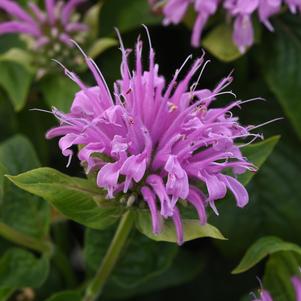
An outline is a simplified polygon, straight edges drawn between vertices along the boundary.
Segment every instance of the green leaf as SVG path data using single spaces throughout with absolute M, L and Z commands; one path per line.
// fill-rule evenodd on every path
M 32 66 L 32 57 L 30 53 L 20 48 L 10 48 L 8 51 L 0 55 L 0 62 L 4 61 L 9 62 L 14 62 L 19 64 L 23 66 L 28 72 L 33 73 L 34 71 L 33 67 Z
M 276 237 L 268 236 L 269 237 L 264 237 L 255 242 L 248 250 L 243 258 L 239 264 L 232 272 L 234 274 L 242 273 L 250 269 L 267 256 L 280 251 L 293 251 L 301 255 L 301 248 L 297 245 L 292 243 L 286 242 Z
M 205 37 L 202 41 L 202 44 L 206 50 L 207 50 L 216 57 L 220 60 L 224 62 L 230 62 L 235 60 L 242 56 L 237 47 L 234 43 L 232 38 L 232 34 L 233 30 L 231 24 L 220 24 L 210 31 Z
M 45 134 L 57 121 L 52 114 L 48 114 L 43 112 L 30 110 L 34 107 L 37 107 L 47 109 L 42 101 L 41 97 L 38 93 L 36 96 L 38 98 L 36 104 L 28 104 L 18 115 L 18 119 L 19 125 L 18 133 L 23 135 L 29 138 L 32 144 L 36 146 L 36 150 L 37 154 L 43 165 L 49 164 L 50 156 L 51 152 L 55 150 L 56 152 L 56 149 L 50 147 L 49 140 L 45 139 Z M 27 124 L 30 124 L 30 126 L 23 126 Z
M 275 34 L 270 34 L 265 37 L 265 43 L 262 48 L 263 49 L 262 64 L 263 73 L 270 88 L 276 96 L 299 136 L 301 139 L 301 103 L 300 99 L 301 71 L 301 58 L 300 54 L 301 48 L 301 20 L 295 16 L 286 16 L 275 21 Z
M 147 1 L 135 0 L 122 1 L 118 0 L 107 0 L 104 4 L 101 10 L 100 19 L 100 30 L 103 35 L 108 35 L 114 32 L 114 27 L 118 28 L 119 32 L 124 32 L 129 31 L 142 24 L 150 25 L 159 23 L 161 18 L 153 14 L 149 5 Z
M 172 258 L 172 262 L 168 269 L 162 272 L 154 274 L 145 281 L 134 287 L 132 286 L 127 287 L 118 285 L 118 283 L 111 281 L 107 283 L 104 293 L 105 297 L 117 299 L 123 299 L 152 292 L 157 291 L 171 287 L 174 287 L 190 281 L 198 275 L 205 265 L 205 259 L 204 254 L 197 253 L 201 256 L 197 256 L 192 252 L 183 248 L 178 248 L 177 254 L 175 258 Z M 159 252 L 160 248 L 159 243 L 153 242 L 156 246 L 156 252 Z M 167 258 L 168 262 L 171 259 Z
M 18 0 L 18 4 L 19 4 L 25 8 L 25 9 L 28 8 L 28 1 L 26 0 Z M 33 3 L 37 3 L 37 4 L 42 1 L 39 0 L 32 0 Z
M 99 29 L 99 17 L 101 9 L 103 4 L 101 3 L 99 3 L 94 5 L 85 13 L 83 23 L 88 25 L 89 27 L 89 33 L 88 38 L 91 39 L 96 39 L 98 35 Z
M 48 298 L 44 301 L 81 301 L 82 299 L 82 297 L 80 293 L 76 291 L 64 291 L 62 292 L 56 293 L 52 296 Z
M 252 144 L 242 148 L 242 152 L 244 156 L 248 158 L 248 161 L 253 163 L 256 167 L 261 167 L 266 160 L 270 155 L 274 149 L 277 143 L 279 142 L 280 136 L 276 136 L 269 138 L 264 140 L 264 141 Z M 238 177 L 238 178 L 242 184 L 247 185 L 250 181 L 254 175 L 254 173 L 250 172 L 246 172 Z
M 76 221 L 88 227 L 98 229 L 102 229 L 116 222 L 119 218 L 123 211 L 123 209 L 120 205 L 113 201 L 104 200 L 103 191 L 92 183 L 85 179 L 71 177 L 50 168 L 40 168 L 15 176 L 9 176 L 9 179 L 20 188 L 43 198 L 49 202 L 67 217 Z
M 18 48 L 22 49 L 23 47 L 25 50 L 26 46 L 25 42 L 21 40 L 19 35 L 17 34 L 10 34 L 8 35 L 1 35 L 0 40 L 0 53 L 1 55 L 10 50 L 11 49 Z
M 21 249 L 16 248 L 12 248 L 7 251 L 0 259 L 0 288 L 20 288 L 28 286 L 29 287 L 39 287 L 45 280 L 48 274 L 49 267 L 49 263 L 46 257 L 37 258 L 29 252 Z
M 0 145 L 0 161 L 6 168 L 8 173 L 15 175 L 22 172 L 35 168 L 39 167 L 40 163 L 38 158 L 32 145 L 27 138 L 21 135 L 15 135 L 15 136 L 7 140 Z
M 149 212 L 137 211 L 136 226 L 138 230 L 148 237 L 156 241 L 177 242 L 177 237 L 174 224 L 171 220 L 167 220 L 162 223 L 162 228 L 160 234 L 156 235 L 153 233 L 151 220 Z M 182 221 L 183 225 L 184 239 L 185 242 L 199 238 L 207 237 L 224 240 L 225 238 L 218 229 L 213 226 L 209 224 L 204 225 L 200 225 L 199 220 L 189 219 L 183 219 Z
M 130 236 L 116 267 L 114 270 L 110 281 L 119 287 L 123 287 L 128 289 L 136 287 L 164 272 L 171 264 L 173 259 L 176 255 L 178 249 L 176 245 L 165 243 L 158 243 L 149 239 L 137 231 L 133 231 Z M 109 227 L 111 228 L 101 231 L 87 229 L 85 237 L 85 246 L 84 253 L 87 270 L 94 274 L 98 268 L 109 246 L 117 227 Z
M 3 203 L 1 204 L 0 211 L 0 220 L 4 223 L 23 233 L 36 238 L 43 239 L 47 234 L 49 229 L 50 217 L 49 207 L 47 203 L 42 200 L 23 191 L 14 186 L 11 182 L 6 181 L 5 186 Z
M 54 75 L 47 75 L 40 81 L 39 86 L 46 102 L 50 107 L 54 106 L 60 110 L 65 112 L 69 111 L 76 92 L 79 90 L 78 86 L 69 78 L 63 74 L 58 73 Z
M 24 107 L 29 91 L 32 79 L 32 75 L 24 66 L 19 64 L 20 63 L 5 61 L 0 61 L 0 67 L 1 71 L 0 76 L 0 85 L 6 92 L 10 98 L 14 107 L 16 111 L 20 111 Z
M 300 274 L 299 268 L 301 263 L 301 256 L 295 253 L 291 252 L 281 252 L 275 254 L 270 257 L 265 267 L 265 271 L 264 275 L 263 284 L 264 288 L 268 290 L 272 296 L 274 301 L 296 301 L 295 292 L 291 281 L 291 277 L 295 276 Z
M 61 272 L 60 273 L 61 268 L 60 266 L 56 264 L 54 258 L 51 262 L 50 268 L 48 276 L 46 280 L 39 288 L 34 291 L 36 291 L 37 299 L 45 301 L 48 298 L 52 296 L 56 293 L 65 291 L 67 289 L 66 286 L 67 284 L 65 279 Z
M 31 195 L 19 189 L 6 179 L 3 185 L 4 196 L 0 205 L 0 221 L 21 232 L 39 239 L 43 239 L 47 235 L 49 227 L 49 221 L 50 217 L 48 204 L 41 199 Z M 39 161 L 31 144 L 26 138 L 20 135 L 17 135 L 0 144 L 0 162 L 5 168 L 6 172 L 14 175 L 39 166 Z
M 3 164 L 1 162 L 0 165 L 0 207 L 3 199 L 4 191 L 4 175 L 7 174 L 7 170 Z
M 17 115 L 11 103 L 11 102 L 3 90 L 0 87 L 0 129 L 1 127 L 0 137 L 1 141 L 5 140 L 13 135 L 17 132 L 18 126 Z
M 88 56 L 92 58 L 95 58 L 109 48 L 113 46 L 117 45 L 117 41 L 115 39 L 111 38 L 100 38 L 94 42 L 88 51 Z

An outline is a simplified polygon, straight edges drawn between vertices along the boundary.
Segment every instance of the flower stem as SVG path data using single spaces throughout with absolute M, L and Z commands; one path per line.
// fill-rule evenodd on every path
M 86 294 L 83 301 L 95 301 L 102 292 L 104 286 L 106 282 L 117 262 L 121 252 L 127 240 L 129 234 L 132 228 L 134 221 L 134 213 L 129 209 L 122 217 L 119 224 L 114 236 L 103 260 L 94 278 L 89 285 L 86 291 Z
M 18 231 L 11 227 L 1 222 L 0 223 L 0 235 L 4 237 L 4 238 L 17 244 L 28 248 L 42 253 L 51 254 L 53 249 L 51 243 L 49 242 L 36 239 Z

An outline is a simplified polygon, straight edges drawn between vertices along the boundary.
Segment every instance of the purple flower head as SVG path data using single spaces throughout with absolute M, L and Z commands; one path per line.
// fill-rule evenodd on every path
M 164 1 L 160 0 L 149 0 L 150 5 L 155 9 L 165 3 L 165 5 L 162 10 L 164 16 L 163 25 L 178 24 L 183 19 L 189 6 L 193 8 L 196 13 L 196 18 L 193 28 L 191 42 L 194 47 L 199 47 L 203 30 L 210 18 L 215 15 L 219 8 L 225 10 L 228 16 L 232 17 L 233 23 L 233 40 L 234 42 L 242 53 L 254 43 L 254 31 L 252 21 L 253 14 L 258 14 L 259 20 L 265 25 L 268 30 L 273 31 L 273 27 L 270 21 L 270 17 L 280 12 L 283 1 L 281 0 L 168 0 Z M 288 5 L 292 13 L 296 13 L 297 11 L 301 11 L 301 0 L 285 0 L 284 2 Z
M 12 33 L 19 33 L 23 35 L 29 43 L 29 45 L 34 51 L 50 57 L 56 57 L 61 56 L 63 49 L 73 48 L 75 44 L 71 43 L 71 39 L 81 42 L 88 28 L 85 24 L 78 22 L 77 17 L 74 12 L 78 5 L 86 1 L 84 0 L 70 0 L 65 3 L 61 1 L 51 0 L 45 0 L 45 12 L 34 3 L 29 1 L 27 10 L 24 10 L 15 0 L 0 0 L 0 9 L 5 11 L 11 20 L 0 23 L 0 35 Z M 70 55 L 69 51 L 65 49 L 65 53 L 64 57 L 69 57 Z
M 77 156 L 85 167 L 87 173 L 95 172 L 97 185 L 106 190 L 108 200 L 135 196 L 135 204 L 145 203 L 150 210 L 154 233 L 159 233 L 163 220 L 171 218 L 175 225 L 179 244 L 183 243 L 183 233 L 180 210 L 180 200 L 185 200 L 197 210 L 201 224 L 207 223 L 205 208 L 209 205 L 217 212 L 214 202 L 225 197 L 227 190 L 232 192 L 239 207 L 244 207 L 248 202 L 248 193 L 235 176 L 248 170 L 256 171 L 255 167 L 243 157 L 240 150 L 243 145 L 235 145 L 236 140 L 260 136 L 249 132 L 253 128 L 241 126 L 237 118 L 231 113 L 231 109 L 241 106 L 242 101 L 234 101 L 224 107 L 216 108 L 211 106 L 219 94 L 231 94 L 231 92 L 221 92 L 233 81 L 230 75 L 222 80 L 213 90 L 197 88 L 205 66 L 203 57 L 196 59 L 184 77 L 179 79 L 182 70 L 190 58 L 185 61 L 181 68 L 177 69 L 170 83 L 166 83 L 165 79 L 159 75 L 159 67 L 155 62 L 155 51 L 150 47 L 148 69 L 142 67 L 142 42 L 138 39 L 135 49 L 135 68 L 131 69 L 128 62 L 130 50 L 125 48 L 120 38 L 122 56 L 121 69 L 121 79 L 115 82 L 113 94 L 111 94 L 102 74 L 93 60 L 84 54 L 86 62 L 94 76 L 97 86 L 87 87 L 76 75 L 65 68 L 65 73 L 80 86 L 80 90 L 76 95 L 69 113 L 63 113 L 54 108 L 53 113 L 60 122 L 59 126 L 48 131 L 47 138 L 60 137 L 59 144 L 63 154 L 70 160 L 73 154 L 71 147 L 75 145 L 81 146 Z M 194 75 L 198 75 L 198 80 L 191 85 Z

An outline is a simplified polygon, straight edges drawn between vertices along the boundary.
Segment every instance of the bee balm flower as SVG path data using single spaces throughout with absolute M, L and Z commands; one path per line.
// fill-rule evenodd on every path
M 282 0 L 165 0 L 149 0 L 150 5 L 156 10 L 157 8 L 162 6 L 162 11 L 164 16 L 163 25 L 179 24 L 184 17 L 189 7 L 192 7 L 196 14 L 196 18 L 193 28 L 191 42 L 194 47 L 199 47 L 202 32 L 207 23 L 210 18 L 217 13 L 218 9 L 224 9 L 227 15 L 233 19 L 233 40 L 234 42 L 242 53 L 254 43 L 254 33 L 252 21 L 252 18 L 255 13 L 258 14 L 259 20 L 266 26 L 268 30 L 273 31 L 273 27 L 269 20 L 270 17 L 280 12 L 282 4 Z M 299 0 L 287 0 L 285 1 L 293 14 L 301 9 L 301 4 Z
M 41 54 L 41 58 L 46 62 L 45 55 L 51 58 L 55 56 L 59 56 L 63 59 L 70 58 L 70 53 L 69 49 L 75 47 L 71 42 L 71 38 L 81 43 L 85 33 L 88 29 L 87 25 L 78 21 L 78 16 L 74 15 L 74 11 L 78 5 L 84 2 L 86 0 L 70 0 L 65 3 L 61 1 L 51 0 L 45 0 L 45 11 L 42 11 L 34 2 L 29 2 L 27 11 L 22 8 L 16 1 L 10 0 L 0 0 L 0 9 L 4 10 L 9 16 L 11 20 L 0 23 L 0 35 L 12 33 L 20 33 L 29 43 L 29 45 L 36 53 Z M 39 59 L 39 55 L 36 59 Z
M 142 63 L 142 42 L 138 39 L 135 50 L 135 67 L 132 71 L 128 63 L 129 49 L 125 49 L 120 38 L 122 55 L 121 70 L 121 79 L 115 81 L 113 94 L 110 93 L 103 76 L 93 60 L 85 56 L 86 62 L 95 78 L 97 85 L 93 87 L 87 87 L 76 75 L 65 68 L 65 73 L 80 86 L 80 91 L 76 94 L 70 112 L 65 114 L 54 108 L 53 112 L 60 122 L 59 126 L 50 130 L 47 134 L 47 139 L 60 136 L 59 145 L 63 154 L 71 159 L 73 152 L 71 148 L 74 144 L 80 146 L 78 157 L 86 167 L 87 174 L 93 171 L 97 173 L 97 185 L 106 190 L 108 199 L 127 196 L 135 199 L 135 203 L 146 202 L 151 214 L 154 233 L 159 233 L 162 219 L 171 218 L 175 224 L 179 244 L 183 243 L 183 233 L 179 205 L 181 200 L 185 200 L 197 210 L 201 224 L 207 223 L 205 208 L 208 204 L 216 211 L 215 202 L 225 197 L 228 189 L 234 194 L 238 207 L 244 207 L 248 202 L 248 192 L 234 176 L 248 170 L 255 171 L 254 166 L 241 155 L 240 146 L 235 144 L 235 139 L 251 137 L 250 128 L 240 125 L 237 118 L 229 110 L 240 105 L 242 101 L 235 101 L 224 107 L 218 108 L 211 106 L 221 92 L 232 80 L 231 76 L 226 77 L 212 90 L 198 88 L 198 81 L 190 86 L 193 76 L 205 67 L 203 57 L 195 60 L 187 74 L 180 81 L 178 77 L 188 58 L 180 69 L 176 70 L 171 82 L 167 84 L 164 78 L 159 75 L 159 67 L 155 62 L 155 51 L 150 47 L 148 68 L 144 70 Z M 231 170 L 233 176 L 228 175 Z

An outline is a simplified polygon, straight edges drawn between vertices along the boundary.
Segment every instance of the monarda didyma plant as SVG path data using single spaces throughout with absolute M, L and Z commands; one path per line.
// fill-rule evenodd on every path
M 238 207 L 245 207 L 249 200 L 248 192 L 240 181 L 239 176 L 247 172 L 256 172 L 257 168 L 241 151 L 257 139 L 261 139 L 262 135 L 252 132 L 262 125 L 242 125 L 232 111 L 260 98 L 250 99 L 245 101 L 235 100 L 224 106 L 217 106 L 217 98 L 221 95 L 233 98 L 235 94 L 225 89 L 233 82 L 231 74 L 222 79 L 212 90 L 199 87 L 207 63 L 204 59 L 204 54 L 189 65 L 190 55 L 175 73 L 169 83 L 159 74 L 159 67 L 155 62 L 155 53 L 147 30 L 150 45 L 147 70 L 143 66 L 142 40 L 138 39 L 135 48 L 135 67 L 131 67 L 129 61 L 130 49 L 126 49 L 118 32 L 122 57 L 121 69 L 121 78 L 115 81 L 112 94 L 97 64 L 75 42 L 96 82 L 95 86 L 89 87 L 73 72 L 68 70 L 61 62 L 57 61 L 67 76 L 79 86 L 69 112 L 65 113 L 54 107 L 51 112 L 59 121 L 59 125 L 49 130 L 46 135 L 48 139 L 60 137 L 59 146 L 69 165 L 76 148 L 78 157 L 87 174 L 87 179 L 69 177 L 53 169 L 41 168 L 10 178 L 16 185 L 49 201 L 65 215 L 89 227 L 102 230 L 120 220 L 109 247 L 95 276 L 87 286 L 84 301 L 96 300 L 101 293 L 108 278 L 114 268 L 133 225 L 141 232 L 154 240 L 176 242 L 180 245 L 187 241 L 201 237 L 224 238 L 217 228 L 207 223 L 207 209 L 211 208 L 218 216 L 218 204 L 229 192 L 234 198 Z M 47 186 L 55 181 L 59 186 Z
M 228 189 L 234 194 L 238 207 L 244 207 L 248 202 L 248 194 L 245 187 L 234 177 L 247 171 L 256 171 L 255 167 L 242 154 L 240 150 L 246 144 L 236 144 L 237 139 L 257 138 L 261 135 L 249 133 L 255 126 L 242 126 L 231 112 L 233 108 L 243 105 L 243 101 L 235 101 L 224 107 L 218 108 L 211 107 L 217 96 L 229 92 L 221 92 L 233 81 L 231 76 L 225 77 L 213 90 L 197 88 L 204 68 L 204 57 L 196 59 L 182 80 L 178 78 L 187 61 L 176 72 L 171 82 L 167 84 L 163 77 L 159 75 L 159 67 L 155 62 L 155 51 L 150 47 L 148 69 L 144 71 L 142 64 L 142 43 L 139 39 L 135 47 L 136 67 L 131 71 L 128 61 L 129 50 L 125 49 L 120 39 L 122 52 L 121 79 L 115 82 L 112 96 L 102 74 L 93 60 L 83 54 L 97 84 L 93 87 L 88 87 L 73 73 L 64 68 L 67 75 L 80 86 L 80 91 L 76 95 L 70 112 L 65 114 L 54 108 L 53 113 L 60 122 L 59 126 L 50 130 L 47 134 L 48 139 L 61 136 L 59 144 L 63 154 L 71 160 L 73 153 L 72 146 L 76 145 L 80 148 L 78 158 L 86 168 L 87 173 L 96 173 L 96 184 L 106 190 L 108 202 L 112 199 L 127 198 L 137 205 L 141 202 L 146 202 L 151 213 L 153 232 L 159 234 L 163 220 L 171 218 L 175 225 L 179 244 L 183 243 L 184 239 L 180 212 L 178 206 L 181 200 L 185 200 L 196 208 L 201 225 L 207 221 L 205 209 L 208 205 L 218 214 L 215 204 L 217 200 L 224 198 Z M 191 80 L 198 71 L 199 76 L 196 82 L 190 85 Z
M 122 0 L 0 0 L 0 114 L 1 118 L 0 155 L 0 301 L 68 301 L 137 300 L 140 295 L 148 300 L 175 299 L 274 301 L 301 301 L 301 276 L 299 268 L 301 260 L 300 236 L 301 162 L 300 154 L 301 120 L 300 91 L 301 83 L 301 0 Z M 275 120 L 273 114 L 285 115 L 287 120 L 263 130 L 267 136 L 282 134 L 264 140 L 261 127 Z M 201 45 L 219 60 L 211 68 Z M 143 23 L 152 26 L 154 42 L 145 24 L 145 32 L 135 38 Z M 103 50 L 118 43 L 119 49 L 113 49 L 100 56 Z M 243 257 L 236 267 L 231 265 L 244 253 Z M 233 83 L 240 96 L 231 91 Z M 262 97 L 266 97 L 270 100 L 264 104 Z M 114 26 L 119 28 L 115 37 Z M 192 32 L 193 50 L 190 42 Z
M 83 60 L 76 50 L 72 41 L 73 40 L 90 48 L 92 56 L 96 56 L 102 51 L 114 44 L 114 39 L 104 39 L 102 44 L 101 39 L 95 40 L 98 37 L 92 36 L 95 29 L 91 30 L 88 23 L 93 21 L 89 20 L 97 17 L 99 12 L 100 6 L 93 6 L 88 10 L 81 10 L 87 13 L 77 12 L 78 8 L 84 5 L 88 1 L 84 0 L 70 0 L 66 1 L 48 0 L 44 0 L 44 8 L 40 8 L 35 2 L 28 1 L 26 10 L 17 1 L 9 0 L 0 0 L 0 10 L 7 12 L 4 16 L 4 21 L 0 22 L 0 35 L 17 33 L 27 44 L 28 51 L 32 57 L 32 64 L 37 68 L 37 78 L 40 78 L 51 71 L 55 71 L 51 67 L 50 60 L 55 58 L 79 70 L 83 69 Z

